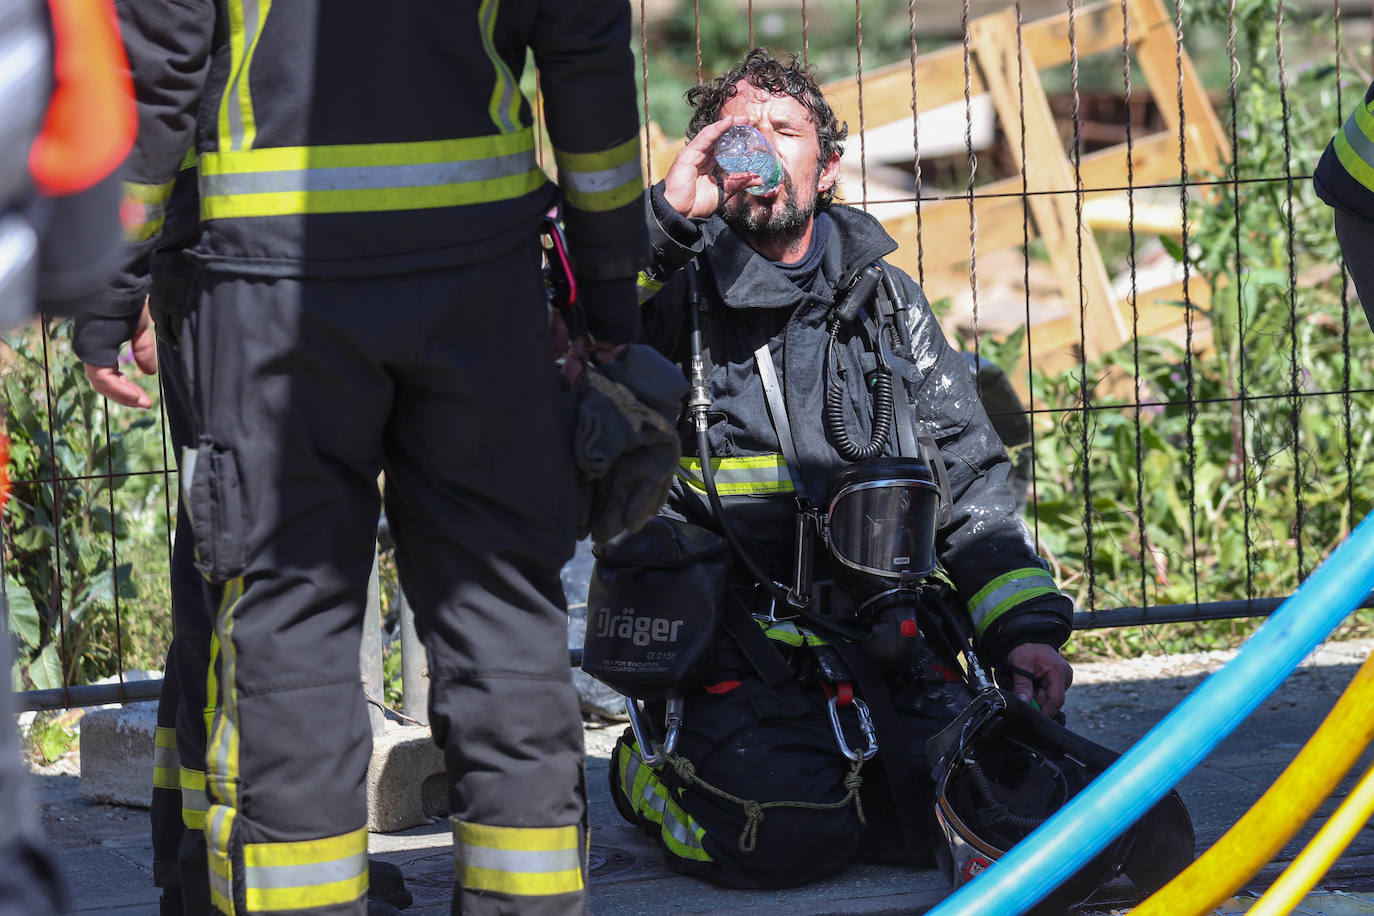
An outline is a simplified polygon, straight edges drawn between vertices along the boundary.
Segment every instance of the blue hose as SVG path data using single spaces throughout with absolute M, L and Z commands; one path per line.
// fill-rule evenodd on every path
M 927 916 L 1018 916 L 1075 873 L 1146 812 L 1246 718 L 1337 625 L 1374 590 L 1374 517 L 1371 513 L 1289 599 L 1254 633 L 1231 661 L 1211 676 L 1079 795 L 984 872 L 928 912 Z

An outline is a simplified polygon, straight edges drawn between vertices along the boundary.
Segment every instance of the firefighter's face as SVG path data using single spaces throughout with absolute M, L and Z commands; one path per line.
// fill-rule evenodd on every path
M 759 237 L 795 236 L 808 230 L 815 214 L 819 194 L 833 186 L 838 176 L 840 156 L 834 153 L 826 163 L 819 162 L 819 146 L 816 127 L 806 108 L 790 95 L 771 93 L 742 81 L 735 96 L 725 102 L 721 116 L 743 115 L 766 136 L 778 152 L 783 164 L 783 178 L 778 188 L 769 195 L 758 196 L 740 191 L 724 202 L 721 214 L 727 223 L 748 235 Z

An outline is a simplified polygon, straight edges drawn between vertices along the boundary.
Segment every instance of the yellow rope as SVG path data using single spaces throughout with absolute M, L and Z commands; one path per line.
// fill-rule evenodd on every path
M 1312 840 L 1248 912 L 1247 916 L 1279 916 L 1290 913 L 1311 889 L 1363 827 L 1374 811 L 1374 767 L 1370 767 L 1352 792 L 1317 833 Z
M 1347 773 L 1374 736 L 1374 655 L 1366 660 L 1316 732 L 1274 783 L 1226 834 L 1178 876 L 1130 912 L 1129 916 L 1202 916 L 1230 897 L 1285 845 Z

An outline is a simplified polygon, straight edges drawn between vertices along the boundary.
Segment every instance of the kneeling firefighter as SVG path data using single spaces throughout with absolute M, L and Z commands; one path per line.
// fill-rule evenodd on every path
M 653 255 L 641 282 L 647 340 L 684 368 L 692 383 L 679 424 L 684 457 L 663 511 L 639 532 L 599 544 L 589 595 L 583 668 L 630 698 L 631 726 L 617 743 L 610 768 L 611 793 L 622 815 L 655 840 L 673 870 L 727 886 L 763 888 L 801 885 L 857 861 L 942 867 L 955 885 L 968 879 L 1082 788 L 1114 756 L 1055 722 L 1072 672 L 1056 650 L 1070 634 L 1071 607 L 1037 556 L 1006 482 L 1010 465 L 962 358 L 946 341 L 918 284 L 881 259 L 897 246 L 868 213 L 830 202 L 843 134 L 806 68 L 755 49 L 738 68 L 687 97 L 697 110 L 685 149 L 646 199 Z M 1192 829 L 1176 797 L 1142 821 L 1051 906 L 1080 900 L 1120 870 L 1151 886 L 1192 859 Z M 721 133 L 747 118 L 777 145 L 787 178 L 767 196 L 755 198 L 714 167 L 710 152 Z

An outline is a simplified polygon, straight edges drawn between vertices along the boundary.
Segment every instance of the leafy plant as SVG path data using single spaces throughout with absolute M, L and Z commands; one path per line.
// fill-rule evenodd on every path
M 40 689 L 84 682 L 114 673 L 122 665 L 158 665 L 170 632 L 165 529 L 157 523 L 168 516 L 162 475 L 140 472 L 163 465 L 155 415 L 130 411 L 106 411 L 104 400 L 90 388 L 70 350 L 68 326 L 57 323 L 46 336 L 38 326 L 5 339 L 10 355 L 0 376 L 10 439 L 12 490 L 5 521 L 7 544 L 5 579 L 10 631 L 18 644 L 13 681 Z
M 1062 583 L 1083 609 L 1275 597 L 1289 595 L 1374 503 L 1368 470 L 1374 462 L 1374 444 L 1360 421 L 1374 406 L 1374 396 L 1351 381 L 1374 350 L 1374 339 L 1358 308 L 1343 300 L 1329 209 L 1315 197 L 1308 175 L 1338 122 L 1330 72 L 1308 70 L 1280 85 L 1273 31 L 1275 0 L 1248 0 L 1237 8 L 1240 37 L 1251 53 L 1236 92 L 1237 160 L 1226 175 L 1199 176 L 1216 182 L 1190 189 L 1187 246 L 1164 240 L 1171 254 L 1186 265 L 1195 289 L 1209 293 L 1181 306 L 1181 319 L 1211 330 L 1210 346 L 1189 351 L 1169 340 L 1142 338 L 1068 372 L 1032 376 L 1036 405 L 1051 405 L 1051 412 L 1036 414 L 1034 527 Z M 1073 652 L 1109 655 L 1230 645 L 1250 632 L 1257 621 L 1244 619 L 1079 634 Z

